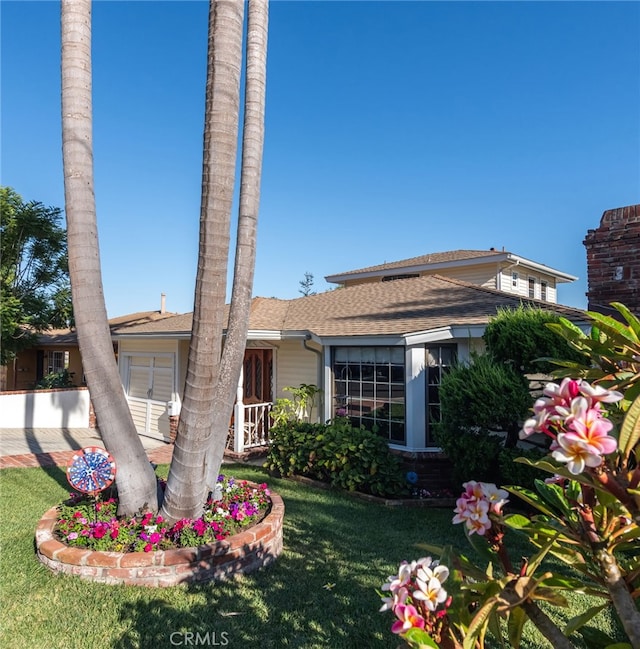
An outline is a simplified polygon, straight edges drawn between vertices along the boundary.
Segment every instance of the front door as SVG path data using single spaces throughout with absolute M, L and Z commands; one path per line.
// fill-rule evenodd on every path
M 243 372 L 244 383 L 243 390 L 243 402 L 246 404 L 254 404 L 270 402 L 272 398 L 271 383 L 272 385 L 272 358 L 273 354 L 271 349 L 248 349 L 245 351 Z

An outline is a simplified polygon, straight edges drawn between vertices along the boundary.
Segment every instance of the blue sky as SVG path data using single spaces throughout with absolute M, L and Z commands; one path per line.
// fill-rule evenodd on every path
M 273 0 L 270 13 L 266 134 L 256 275 L 254 295 L 299 298 L 299 283 L 307 271 L 314 274 L 316 291 L 328 289 L 324 275 L 429 253 L 463 248 L 507 250 L 580 277 L 577 282 L 560 286 L 560 302 L 586 308 L 586 256 L 583 241 L 588 229 L 597 228 L 604 210 L 640 202 L 640 2 L 401 2 Z M 93 3 L 95 183 L 105 294 L 109 316 L 159 308 L 160 294 L 166 292 L 169 311 L 192 311 L 199 217 L 207 26 L 207 2 L 101 1 Z M 13 187 L 24 198 L 63 208 L 60 118 L 59 3 L 1 0 L 1 184 Z

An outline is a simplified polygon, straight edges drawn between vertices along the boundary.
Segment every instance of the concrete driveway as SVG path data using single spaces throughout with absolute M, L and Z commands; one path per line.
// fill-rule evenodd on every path
M 7 467 L 19 467 L 65 465 L 73 455 L 73 451 L 89 446 L 105 446 L 96 429 L 83 428 L 57 429 L 44 428 L 32 429 L 7 429 L 0 429 L 0 468 Z M 147 437 L 139 436 L 149 457 L 154 462 L 162 463 L 170 461 L 173 446 L 162 441 Z

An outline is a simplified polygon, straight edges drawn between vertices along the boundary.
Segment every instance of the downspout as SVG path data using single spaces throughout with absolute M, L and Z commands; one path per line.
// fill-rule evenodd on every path
M 305 338 L 302 342 L 305 350 L 315 353 L 318 357 L 317 370 L 317 382 L 316 384 L 321 390 L 318 401 L 318 416 L 324 412 L 324 396 L 323 375 L 322 352 L 319 350 L 309 347 L 307 343 L 311 338 L 311 334 L 306 334 Z

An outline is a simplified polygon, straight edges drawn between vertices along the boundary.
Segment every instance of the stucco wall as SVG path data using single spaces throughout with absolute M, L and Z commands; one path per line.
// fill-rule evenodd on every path
M 89 428 L 89 416 L 90 404 L 89 393 L 86 388 L 7 392 L 0 394 L 0 428 Z

